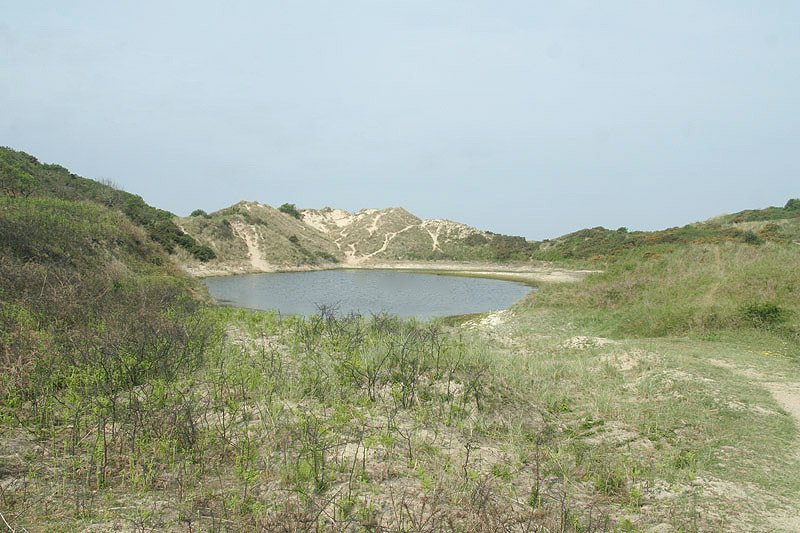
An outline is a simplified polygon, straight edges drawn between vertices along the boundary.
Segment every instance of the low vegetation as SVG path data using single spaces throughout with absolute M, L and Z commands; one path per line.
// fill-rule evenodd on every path
M 800 309 L 798 295 L 800 288 L 800 245 L 768 242 L 757 246 L 735 242 L 724 242 L 719 244 L 666 245 L 644 249 L 635 249 L 620 255 L 604 272 L 592 275 L 582 284 L 544 287 L 529 298 L 525 305 L 578 310 L 600 317 L 605 325 L 603 334 L 614 336 L 655 336 L 692 334 L 713 335 L 715 331 L 754 328 L 767 329 L 795 343 L 800 342 Z
M 688 340 L 613 341 L 580 335 L 594 332 L 546 310 L 506 312 L 506 323 L 486 328 L 476 319 L 454 329 L 384 316 L 338 317 L 325 308 L 311 319 L 281 318 L 274 314 L 217 309 L 209 319 L 227 331 L 224 340 L 208 339 L 201 359 L 167 376 L 156 374 L 109 389 L 86 385 L 106 382 L 90 376 L 66 380 L 56 393 L 5 403 L 6 442 L 18 455 L 2 464 L 8 484 L 0 500 L 6 517 L 14 526 L 56 528 L 68 522 L 114 529 L 237 530 L 543 531 L 739 530 L 775 530 L 771 517 L 791 516 L 800 468 L 789 450 L 797 443 L 794 422 L 765 389 L 761 381 L 789 379 L 797 364 L 787 353 L 767 357 L 734 342 L 694 343 Z M 758 368 L 759 380 L 738 373 L 736 369 Z
M 756 245 L 768 242 L 787 244 L 800 238 L 800 200 L 790 199 L 783 208 L 773 207 L 757 210 L 749 210 L 729 215 L 725 215 L 706 221 L 654 232 L 629 231 L 624 227 L 614 231 L 599 227 L 581 230 L 552 240 L 535 244 L 532 257 L 541 260 L 605 265 L 615 262 L 619 256 L 624 261 L 627 257 L 626 252 L 633 250 L 649 250 L 653 248 L 697 244 L 743 243 Z

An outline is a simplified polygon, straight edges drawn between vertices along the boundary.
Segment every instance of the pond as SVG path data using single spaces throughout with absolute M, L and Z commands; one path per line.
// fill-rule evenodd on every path
M 283 314 L 296 314 L 308 316 L 318 313 L 320 306 L 334 307 L 339 315 L 355 312 L 367 316 L 384 312 L 407 318 L 414 317 L 425 320 L 438 317 L 493 311 L 507 308 L 530 291 L 532 287 L 517 282 L 480 278 L 378 270 L 328 270 L 326 271 L 252 274 L 210 278 L 203 279 L 212 295 L 221 303 L 256 309 L 274 309 Z

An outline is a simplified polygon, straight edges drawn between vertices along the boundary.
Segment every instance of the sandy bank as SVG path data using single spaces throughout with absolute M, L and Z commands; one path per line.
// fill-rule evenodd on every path
M 388 270 L 494 278 L 531 283 L 552 282 L 556 283 L 580 281 L 595 270 L 575 270 L 556 268 L 545 265 L 517 264 L 501 264 L 485 262 L 458 262 L 454 261 L 422 262 L 390 261 L 370 262 L 357 262 L 334 263 L 312 266 L 307 265 L 299 266 L 270 265 L 265 264 L 255 269 L 252 264 L 181 265 L 187 272 L 196 277 L 205 277 L 272 272 L 294 272 L 345 269 Z

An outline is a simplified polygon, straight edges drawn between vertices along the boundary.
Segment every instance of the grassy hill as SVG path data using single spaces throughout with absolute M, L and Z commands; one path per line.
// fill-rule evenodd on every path
M 591 275 L 579 286 L 548 286 L 530 296 L 527 305 L 539 305 L 562 309 L 582 309 L 595 315 L 604 325 L 604 333 L 610 335 L 656 336 L 692 333 L 712 336 L 714 331 L 756 328 L 775 332 L 796 344 L 800 337 L 800 248 L 797 242 L 800 228 L 800 202 L 791 199 L 783 208 L 772 207 L 716 217 L 706 222 L 654 232 L 611 231 L 598 228 L 574 233 L 553 241 L 547 256 L 603 266 L 603 272 Z
M 0 390 L 4 397 L 27 397 L 34 393 L 25 387 L 34 383 L 52 392 L 59 389 L 64 377 L 54 370 L 72 372 L 73 366 L 87 369 L 105 357 L 123 357 L 116 353 L 130 342 L 168 342 L 155 330 L 151 340 L 135 339 L 137 328 L 157 328 L 170 322 L 165 313 L 190 316 L 197 307 L 202 286 L 179 271 L 167 255 L 181 241 L 195 253 L 198 245 L 174 226 L 170 214 L 147 205 L 139 197 L 75 175 L 56 165 L 43 165 L 27 154 L 3 148 L 0 152 L 0 178 L 4 193 L 0 198 L 0 318 L 2 324 Z M 146 377 L 150 366 L 161 366 L 161 362 L 149 360 L 127 362 L 143 374 L 137 380 Z M 158 355 L 142 347 L 137 357 L 152 358 Z M 121 342 L 120 347 L 105 346 L 110 342 Z M 120 369 L 105 368 L 110 373 Z
M 111 185 L 78 176 L 58 164 L 42 164 L 33 156 L 4 147 L 0 147 L 0 188 L 9 198 L 39 197 L 43 196 L 73 201 L 90 201 L 123 213 L 134 222 L 144 228 L 150 238 L 161 244 L 171 254 L 177 247 L 184 250 L 197 261 L 207 261 L 214 258 L 213 252 L 208 248 L 198 244 L 194 239 L 179 229 L 173 222 L 174 214 L 148 205 L 141 197 L 118 189 Z
M 769 329 L 797 342 L 800 338 L 800 245 L 769 242 L 757 245 L 736 242 L 704 243 L 630 250 L 623 253 L 602 273 L 590 275 L 580 286 L 549 286 L 530 296 L 525 305 L 569 309 L 581 309 L 594 314 L 605 324 L 605 335 L 658 336 L 689 333 L 712 334 L 716 331 L 749 328 Z
M 215 251 L 218 259 L 210 264 L 223 262 L 232 265 L 246 267 L 261 263 L 294 266 L 333 263 L 338 262 L 336 246 L 294 217 L 270 206 L 254 202 L 240 202 L 232 206 L 209 214 L 200 214 L 176 219 L 179 226 Z
M 658 247 L 705 243 L 745 243 L 755 245 L 766 242 L 785 243 L 800 240 L 800 200 L 790 199 L 783 208 L 773 207 L 757 210 L 748 210 L 728 215 L 722 215 L 705 221 L 653 232 L 629 231 L 625 228 L 611 230 L 599 227 L 577 231 L 554 239 L 532 244 L 532 257 L 542 260 L 555 261 L 591 262 L 601 264 L 614 261 L 618 255 L 632 249 L 652 249 L 655 254 Z

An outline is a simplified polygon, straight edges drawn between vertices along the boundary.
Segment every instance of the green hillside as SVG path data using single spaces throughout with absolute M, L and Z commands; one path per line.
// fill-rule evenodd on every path
M 88 200 L 122 212 L 134 222 L 144 228 L 149 236 L 171 253 L 178 247 L 185 249 L 195 260 L 204 261 L 215 258 L 213 252 L 207 247 L 199 245 L 194 239 L 179 229 L 173 222 L 174 214 L 145 204 L 141 197 L 118 189 L 113 186 L 77 176 L 58 164 L 42 164 L 33 156 L 4 147 L 0 147 L 0 188 L 8 197 L 38 197 L 43 196 L 74 201 Z
M 686 244 L 736 242 L 757 245 L 765 242 L 786 243 L 800 239 L 800 200 L 790 199 L 783 208 L 773 207 L 757 210 L 749 210 L 729 215 L 724 215 L 705 221 L 653 232 L 629 231 L 625 228 L 611 230 L 600 227 L 585 229 L 550 240 L 531 244 L 531 256 L 536 259 L 550 261 L 572 260 L 598 262 L 614 261 L 617 255 L 632 249 L 647 249 L 664 245 L 682 245 Z
M 800 339 L 800 245 L 769 242 L 758 245 L 727 241 L 719 243 L 700 243 L 676 245 L 660 245 L 644 249 L 632 249 L 620 253 L 604 272 L 591 275 L 582 284 L 571 286 L 547 286 L 529 297 L 525 305 L 585 311 L 604 324 L 604 334 L 615 336 L 659 336 L 691 333 L 708 335 L 721 330 L 769 330 L 792 341 L 793 350 L 798 350 Z
M 63 503 L 65 493 L 51 490 L 55 485 L 70 491 L 104 487 L 119 468 L 111 463 L 109 450 L 123 448 L 132 460 L 146 451 L 135 449 L 145 434 L 159 430 L 165 439 L 174 434 L 175 423 L 168 418 L 180 391 L 170 386 L 199 369 L 210 347 L 219 341 L 220 328 L 204 302 L 205 287 L 179 270 L 169 255 L 170 241 L 159 240 L 161 230 L 170 229 L 171 219 L 134 196 L 71 174 L 60 166 L 42 165 L 26 154 L 3 149 L 0 153 L 3 189 L 0 195 L 0 511 L 5 521 L 26 524 L 30 531 L 44 519 L 40 508 L 31 513 L 27 493 L 44 482 L 51 498 Z M 79 517 L 86 508 L 77 503 L 71 518 Z M 163 427 L 157 427 L 158 417 L 165 417 Z

